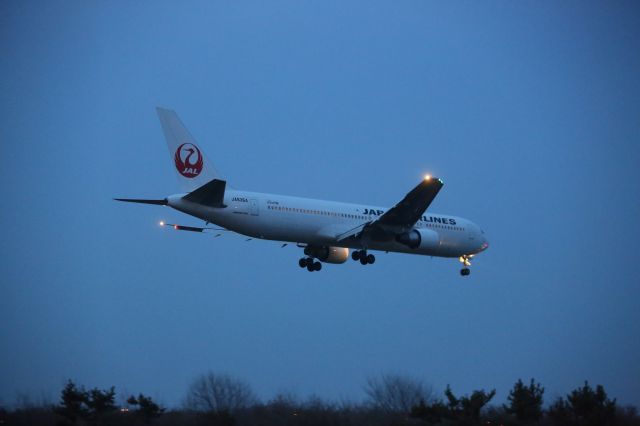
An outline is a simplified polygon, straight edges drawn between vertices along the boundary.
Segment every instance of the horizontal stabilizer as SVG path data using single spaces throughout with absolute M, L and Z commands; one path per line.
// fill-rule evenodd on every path
M 160 199 L 162 200 L 154 199 L 130 199 L 118 198 L 114 198 L 114 200 L 119 201 L 125 202 L 140 203 L 144 204 L 161 205 L 167 205 L 168 203 L 167 199 Z
M 214 179 L 193 191 L 183 197 L 184 200 L 210 207 L 215 207 L 222 208 L 227 206 L 224 203 L 224 196 L 226 185 L 226 181 Z

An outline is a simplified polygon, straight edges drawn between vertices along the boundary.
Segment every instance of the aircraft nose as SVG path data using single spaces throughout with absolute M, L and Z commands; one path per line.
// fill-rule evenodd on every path
M 480 229 L 480 239 L 481 243 L 479 249 L 480 251 L 484 251 L 485 250 L 489 247 L 489 243 L 485 233 L 484 230 Z
M 486 250 L 489 246 L 489 244 L 488 240 L 485 235 L 482 235 L 482 240 L 481 249 L 482 251 Z

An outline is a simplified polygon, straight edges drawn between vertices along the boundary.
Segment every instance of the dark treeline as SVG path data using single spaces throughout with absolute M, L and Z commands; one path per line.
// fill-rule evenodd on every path
M 532 379 L 528 383 L 518 380 L 510 391 L 505 404 L 492 404 L 496 390 L 474 390 L 468 394 L 457 394 L 448 386 L 442 395 L 437 395 L 421 381 L 401 375 L 383 375 L 369 379 L 363 388 L 367 397 L 362 403 L 331 403 L 315 397 L 303 401 L 292 395 L 281 394 L 266 402 L 261 402 L 248 384 L 241 380 L 227 375 L 208 373 L 198 377 L 189 385 L 182 408 L 168 410 L 145 394 L 121 395 L 123 403 L 117 404 L 115 387 L 107 389 L 87 389 L 69 381 L 60 392 L 60 399 L 57 404 L 25 404 L 11 409 L 0 407 L 0 425 L 102 426 L 173 425 L 197 426 L 212 425 L 229 426 L 360 425 L 380 426 L 409 425 L 550 425 L 575 426 L 640 425 L 640 419 L 634 407 L 620 407 L 614 399 L 610 399 L 602 385 L 592 386 L 587 382 L 560 398 L 545 405 L 543 386 Z

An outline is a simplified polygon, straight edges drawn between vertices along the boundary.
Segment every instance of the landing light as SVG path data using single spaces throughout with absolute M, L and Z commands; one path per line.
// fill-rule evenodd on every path
M 165 222 L 164 221 L 160 221 L 159 224 L 160 226 L 164 226 L 165 224 Z
M 427 174 L 428 175 L 425 175 L 424 179 L 427 181 L 431 180 L 431 175 Z

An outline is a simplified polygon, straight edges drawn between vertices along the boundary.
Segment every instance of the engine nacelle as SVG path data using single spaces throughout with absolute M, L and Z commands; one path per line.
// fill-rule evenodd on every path
M 419 229 L 414 229 L 396 237 L 396 241 L 407 246 L 412 249 L 436 249 L 439 245 L 439 236 L 435 231 L 428 229 L 421 228 Z
M 309 256 L 316 258 L 325 263 L 340 264 L 346 262 L 349 257 L 349 249 L 341 247 L 314 247 L 308 246 L 304 249 L 304 253 Z

